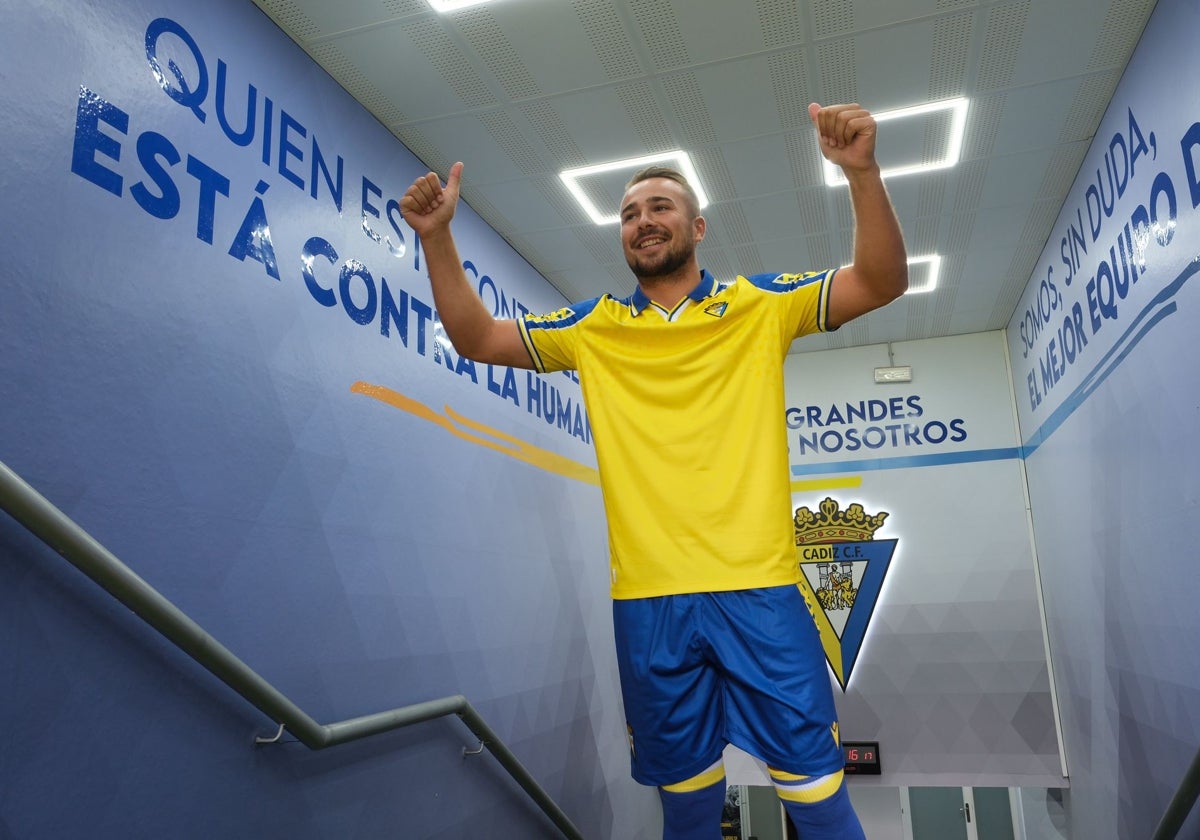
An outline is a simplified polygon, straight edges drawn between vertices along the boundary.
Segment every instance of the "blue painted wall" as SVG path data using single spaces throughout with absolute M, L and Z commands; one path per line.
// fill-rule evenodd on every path
M 1035 273 L 1008 328 L 1034 523 L 1071 783 L 1068 805 L 1073 838 L 1149 838 L 1200 742 L 1200 577 L 1196 573 L 1196 546 L 1200 538 L 1200 382 L 1195 363 L 1195 336 L 1200 310 L 1200 108 L 1200 59 L 1195 48 L 1200 8 L 1186 0 L 1160 0 L 1104 117 Z M 1200 812 L 1191 817 L 1179 837 L 1200 837 Z
M 0 458 L 319 722 L 329 722 L 463 692 L 588 837 L 655 837 L 658 799 L 630 780 L 612 651 L 602 508 L 576 382 L 462 364 L 436 325 L 417 244 L 390 205 L 425 168 L 252 5 L 243 0 L 5 3 L 0 52 L 4 270 L 0 300 Z M 252 746 L 273 725 L 5 516 L 0 518 L 0 699 L 0 837 L 476 837 L 554 837 L 556 832 L 489 756 L 462 758 L 472 737 L 452 718 L 314 754 L 293 740 L 266 749 Z M 563 300 L 471 212 L 464 208 L 457 223 L 462 249 L 484 291 L 513 311 L 555 309 Z

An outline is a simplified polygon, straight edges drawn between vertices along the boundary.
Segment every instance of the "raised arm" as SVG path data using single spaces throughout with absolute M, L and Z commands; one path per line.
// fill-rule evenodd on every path
M 458 202 L 463 163 L 454 163 L 444 186 L 435 173 L 431 172 L 415 180 L 400 201 L 402 216 L 420 239 L 438 315 L 457 353 L 478 362 L 531 369 L 535 366 L 520 336 L 516 320 L 493 318 L 467 279 L 450 227 Z
M 855 318 L 892 301 L 904 293 L 908 286 L 906 251 L 899 223 L 883 183 L 875 157 L 876 123 L 870 113 L 856 104 L 837 105 L 824 107 L 814 103 L 809 105 L 809 114 L 818 132 L 822 154 L 832 163 L 841 167 L 848 181 L 855 223 L 853 263 L 836 274 L 830 293 L 828 320 L 830 328 L 840 326 Z

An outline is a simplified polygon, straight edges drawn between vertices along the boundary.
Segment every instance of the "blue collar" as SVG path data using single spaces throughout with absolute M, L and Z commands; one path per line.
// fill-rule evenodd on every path
M 699 302 L 719 291 L 719 286 L 715 279 L 706 269 L 702 269 L 700 281 L 687 296 L 695 302 Z M 652 302 L 639 285 L 629 300 L 630 309 L 633 315 L 638 315 Z

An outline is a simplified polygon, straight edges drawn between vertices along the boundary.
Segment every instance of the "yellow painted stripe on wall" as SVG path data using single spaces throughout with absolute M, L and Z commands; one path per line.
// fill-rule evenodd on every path
M 444 406 L 445 414 L 440 414 L 422 403 L 387 387 L 359 381 L 351 385 L 351 391 L 367 396 L 438 425 L 457 437 L 483 447 L 488 448 L 546 471 L 599 487 L 598 470 L 552 452 L 533 446 L 515 437 L 460 415 L 448 406 Z
M 862 476 L 846 476 L 836 478 L 808 479 L 791 481 L 791 489 L 793 493 L 843 489 L 852 489 L 860 487 L 862 483 Z

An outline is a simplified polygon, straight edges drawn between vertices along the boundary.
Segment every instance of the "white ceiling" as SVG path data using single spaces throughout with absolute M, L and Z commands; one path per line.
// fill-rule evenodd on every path
M 500 0 L 441 15 L 422 0 L 252 0 L 433 170 L 444 174 L 454 160 L 465 161 L 463 198 L 569 300 L 632 292 L 634 283 L 621 254 L 616 225 L 597 227 L 574 202 L 557 176 L 565 169 L 682 148 L 691 154 L 712 203 L 703 212 L 709 222 L 700 262 L 720 278 L 766 271 L 800 271 L 849 262 L 852 224 L 845 188 L 825 188 L 806 104 L 857 101 L 876 112 L 965 95 L 971 102 L 961 162 L 952 169 L 888 179 L 911 255 L 942 254 L 942 274 L 936 291 L 906 297 L 827 336 L 810 336 L 793 345 L 796 352 L 937 337 L 1005 327 L 1153 6 L 1153 0 Z M 944 118 L 884 122 L 877 145 L 882 164 L 933 160 L 943 154 Z

